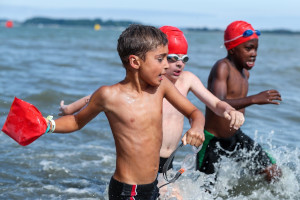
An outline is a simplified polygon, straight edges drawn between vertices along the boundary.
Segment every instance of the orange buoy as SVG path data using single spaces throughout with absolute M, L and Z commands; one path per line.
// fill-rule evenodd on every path
M 5 22 L 7 23 L 5 24 L 6 28 L 12 28 L 13 26 L 13 22 L 9 20 Z

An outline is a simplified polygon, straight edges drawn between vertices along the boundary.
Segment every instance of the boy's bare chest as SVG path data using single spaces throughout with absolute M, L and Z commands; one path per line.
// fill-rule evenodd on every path
M 152 95 L 133 96 L 129 94 L 128 95 L 124 94 L 126 95 L 121 95 L 113 101 L 112 105 L 110 105 L 110 108 L 108 113 L 111 113 L 108 115 L 114 116 L 114 118 L 124 122 L 131 122 L 135 121 L 135 122 L 152 120 L 156 118 L 161 118 L 162 110 L 162 98 L 158 96 Z
M 175 85 L 175 86 L 179 91 L 182 95 L 186 97 L 189 91 L 189 86 L 185 80 L 186 76 L 185 78 L 184 73 L 181 78 L 179 80 L 178 79 L 174 85 Z
M 227 83 L 227 96 L 233 98 L 242 98 L 247 96 L 248 90 L 248 78 L 239 73 L 234 73 L 229 76 Z

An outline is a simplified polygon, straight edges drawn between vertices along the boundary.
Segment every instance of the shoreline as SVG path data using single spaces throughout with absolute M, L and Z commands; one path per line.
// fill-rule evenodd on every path
M 79 19 L 64 19 L 66 18 L 57 19 L 45 17 L 35 17 L 27 19 L 26 20 L 22 22 L 13 20 L 14 24 L 14 26 L 33 26 L 56 27 L 94 27 L 95 23 L 101 25 L 101 27 L 126 27 L 130 25 L 131 24 L 143 24 L 143 23 L 135 21 L 125 20 L 103 20 L 99 18 L 95 19 L 87 19 L 83 18 Z M 224 30 L 219 28 L 196 27 L 180 27 L 181 29 L 185 31 L 198 32 L 224 32 Z M 283 29 L 280 28 L 276 29 L 264 29 L 260 30 L 261 32 L 273 34 L 283 34 L 296 35 L 300 34 L 300 31 L 295 31 L 287 29 Z M 0 19 L 0 27 L 5 25 L 7 19 Z

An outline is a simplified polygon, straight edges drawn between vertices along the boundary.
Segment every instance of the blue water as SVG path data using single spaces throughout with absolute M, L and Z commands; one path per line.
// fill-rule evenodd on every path
M 116 50 L 117 41 L 122 29 L 103 28 L 99 32 L 86 28 L 38 27 L 17 27 L 12 29 L 0 28 L 0 95 L 0 126 L 2 127 L 9 111 L 10 106 L 15 96 L 33 104 L 46 116 L 51 114 L 57 117 L 60 100 L 65 100 L 66 105 L 92 92 L 102 85 L 114 84 L 124 78 L 124 71 Z M 300 157 L 299 146 L 300 142 L 299 127 L 300 115 L 299 84 L 300 70 L 299 58 L 300 50 L 298 43 L 300 35 L 276 35 L 263 33 L 260 37 L 259 48 L 256 66 L 250 71 L 249 90 L 249 95 L 258 93 L 268 89 L 277 89 L 281 94 L 283 100 L 279 106 L 271 105 L 253 105 L 246 109 L 246 121 L 242 129 L 271 153 L 283 171 L 283 176 L 278 183 L 267 184 L 260 176 L 252 177 L 232 162 L 224 160 L 217 180 L 210 193 L 204 187 L 213 177 L 197 172 L 190 171 L 185 173 L 172 187 L 178 186 L 184 199 L 300 199 Z M 103 112 L 81 130 L 68 135 L 49 134 L 43 136 L 33 143 L 25 147 L 21 146 L 2 132 L 0 134 L 0 199 L 106 199 L 109 180 L 114 171 L 115 165 L 115 147 L 108 123 Z M 223 33 L 185 32 L 189 45 L 189 61 L 185 69 L 196 74 L 206 86 L 208 73 L 216 60 L 226 56 L 226 51 L 222 44 Z M 176 155 L 175 168 L 179 166 L 186 154 L 191 152 L 190 147 L 186 147 Z M 200 109 L 204 112 L 204 105 L 190 93 L 188 98 Z M 187 121 L 184 129 L 188 128 Z

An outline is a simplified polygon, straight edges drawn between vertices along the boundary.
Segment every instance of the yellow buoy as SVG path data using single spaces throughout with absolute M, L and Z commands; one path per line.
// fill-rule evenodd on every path
M 98 31 L 98 30 L 102 29 L 101 28 L 100 24 L 95 24 L 94 26 L 94 30 Z

